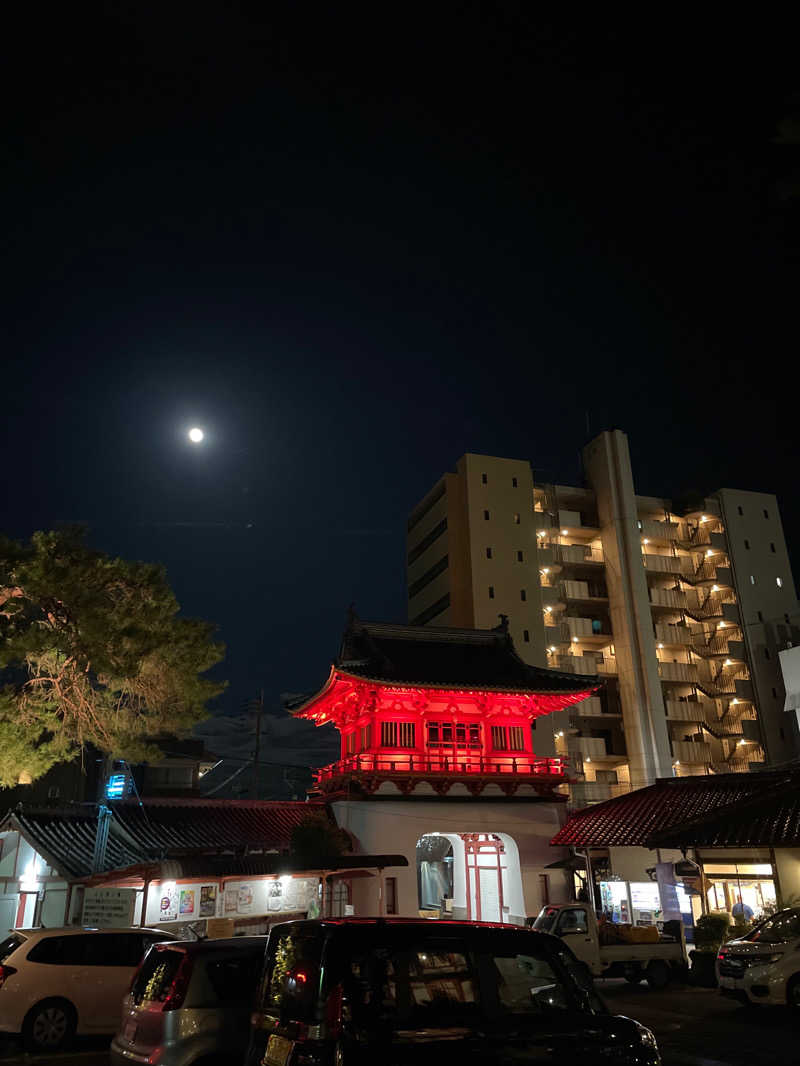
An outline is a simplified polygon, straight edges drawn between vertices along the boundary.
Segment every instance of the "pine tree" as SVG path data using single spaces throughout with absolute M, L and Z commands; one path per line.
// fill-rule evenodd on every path
M 133 761 L 159 757 L 148 737 L 188 731 L 206 715 L 206 704 L 225 687 L 200 676 L 222 659 L 225 648 L 212 640 L 213 628 L 208 622 L 178 617 L 179 607 L 162 567 L 114 558 L 88 548 L 79 529 L 35 533 L 27 545 L 0 538 L 0 786 L 16 785 L 22 773 L 34 780 L 57 762 L 70 760 L 89 743 L 108 755 Z

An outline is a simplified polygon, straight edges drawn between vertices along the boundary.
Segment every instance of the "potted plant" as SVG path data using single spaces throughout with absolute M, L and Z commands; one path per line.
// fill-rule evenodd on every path
M 704 987 L 714 988 L 717 984 L 715 969 L 716 957 L 720 946 L 726 939 L 731 922 L 730 914 L 717 911 L 700 917 L 695 924 L 695 948 L 690 952 L 691 964 L 691 983 Z

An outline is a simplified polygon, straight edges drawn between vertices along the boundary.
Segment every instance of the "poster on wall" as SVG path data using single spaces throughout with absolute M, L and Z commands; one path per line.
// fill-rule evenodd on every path
M 252 884 L 240 884 L 238 887 L 237 908 L 237 912 L 241 914 L 249 914 L 252 912 L 254 892 Z
M 268 892 L 268 910 L 271 912 L 279 912 L 284 910 L 283 886 L 280 880 L 276 880 L 269 883 Z
M 202 886 L 200 890 L 200 904 L 199 915 L 201 918 L 206 917 L 214 917 L 216 914 L 217 888 L 216 884 L 208 886 Z
M 187 916 L 193 914 L 195 905 L 195 889 L 182 889 L 180 892 L 180 899 L 179 912 L 181 916 Z
M 238 894 L 238 886 L 226 886 L 224 896 L 224 911 L 225 915 L 235 914 L 237 910 Z
M 176 921 L 178 916 L 178 909 L 179 895 L 176 886 L 162 886 L 159 909 L 159 921 L 163 922 Z

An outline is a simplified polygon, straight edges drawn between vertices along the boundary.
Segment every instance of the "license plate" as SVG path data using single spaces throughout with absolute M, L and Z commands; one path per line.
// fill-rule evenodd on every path
M 293 1047 L 293 1042 L 281 1036 L 273 1034 L 269 1038 L 266 1051 L 262 1060 L 263 1066 L 287 1066 Z
M 123 1035 L 125 1041 L 132 1044 L 135 1040 L 137 1030 L 137 1026 L 135 1022 L 129 1022 L 124 1026 Z

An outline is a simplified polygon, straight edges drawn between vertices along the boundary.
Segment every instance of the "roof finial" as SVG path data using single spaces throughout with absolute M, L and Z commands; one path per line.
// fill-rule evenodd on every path
M 509 616 L 502 613 L 498 615 L 500 622 L 498 626 L 494 627 L 495 631 L 505 634 L 509 633 Z

